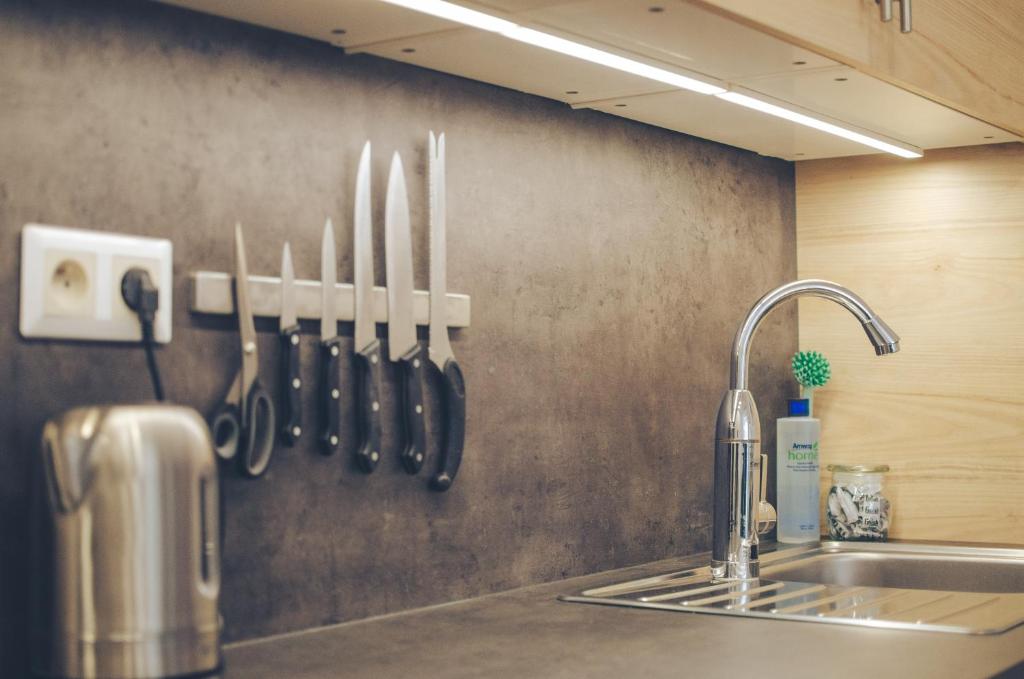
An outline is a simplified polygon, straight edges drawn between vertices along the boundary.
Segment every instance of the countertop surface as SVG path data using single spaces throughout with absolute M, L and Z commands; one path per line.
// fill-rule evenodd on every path
M 1024 675 L 1024 625 L 999 635 L 978 636 L 914 631 L 901 631 L 624 608 L 558 601 L 557 595 L 703 564 L 706 554 L 605 572 L 396 614 L 232 645 L 225 649 L 225 676 L 231 679 L 323 679 L 339 677 L 609 677 L 787 677 L 956 678 Z

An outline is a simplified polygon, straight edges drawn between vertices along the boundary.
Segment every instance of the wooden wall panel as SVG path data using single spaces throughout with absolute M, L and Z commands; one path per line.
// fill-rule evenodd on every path
M 929 151 L 922 160 L 909 161 L 870 156 L 797 163 L 798 275 L 831 279 L 857 291 L 903 338 L 900 354 L 876 358 L 856 322 L 835 304 L 811 299 L 800 301 L 800 347 L 822 351 L 833 364 L 833 378 L 815 397 L 816 414 L 822 418 L 822 465 L 834 462 L 888 462 L 893 469 L 888 482 L 894 506 L 893 537 L 1024 543 L 1024 143 Z M 829 473 L 822 472 L 823 489 L 828 487 Z

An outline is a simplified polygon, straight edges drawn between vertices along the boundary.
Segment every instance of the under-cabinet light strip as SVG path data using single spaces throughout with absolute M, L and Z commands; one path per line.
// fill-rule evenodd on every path
M 704 94 L 725 93 L 725 88 L 645 63 L 516 24 L 510 21 L 482 12 L 441 0 L 382 0 L 385 2 L 491 32 L 538 47 L 663 83 L 671 86 Z
M 814 117 L 791 109 L 734 91 L 728 91 L 722 87 L 590 46 L 520 25 L 505 19 L 444 0 L 381 0 L 384 2 L 498 34 L 508 38 L 683 89 L 703 94 L 714 95 L 725 101 L 799 124 L 905 158 L 920 158 L 922 153 Z
M 612 53 L 539 31 L 521 26 L 500 32 L 505 37 L 618 70 L 683 89 L 703 94 L 716 94 L 726 92 L 724 88 Z
M 787 120 L 892 154 L 905 158 L 920 158 L 924 154 L 910 148 L 905 148 L 889 142 L 866 135 L 785 107 L 733 91 L 723 92 L 715 96 L 732 103 Z
M 487 31 L 501 33 L 518 27 L 515 23 L 492 15 L 442 0 L 383 0 L 384 2 L 427 14 Z

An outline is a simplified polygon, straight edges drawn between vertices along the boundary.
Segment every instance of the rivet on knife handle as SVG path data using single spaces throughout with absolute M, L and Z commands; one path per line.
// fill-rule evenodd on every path
M 355 353 L 355 358 L 358 368 L 358 379 L 357 410 L 360 442 L 356 456 L 361 469 L 367 473 L 373 472 L 380 460 L 381 440 L 381 413 L 380 396 L 381 374 L 381 342 L 375 339 L 370 345 Z
M 324 454 L 330 455 L 336 453 L 340 446 L 340 371 L 341 339 L 337 337 L 320 343 L 321 349 L 320 365 L 321 369 L 321 414 L 323 431 L 321 437 Z
M 285 444 L 290 446 L 294 445 L 302 434 L 301 391 L 302 384 L 300 373 L 300 329 L 298 323 L 282 330 L 280 334 L 281 342 L 281 398 L 283 411 L 281 418 L 281 439 Z
M 403 378 L 402 408 L 403 426 L 405 441 L 401 459 L 406 471 L 411 474 L 417 474 L 422 467 L 426 453 L 426 438 L 423 390 L 423 375 L 426 358 L 418 342 L 411 350 L 401 357 L 400 362 Z
M 447 360 L 441 373 L 443 398 L 445 411 L 445 435 L 442 445 L 438 471 L 431 481 L 432 488 L 439 491 L 445 491 L 452 485 L 461 463 L 464 441 L 466 420 L 465 399 L 466 395 L 463 375 L 457 361 L 453 358 Z

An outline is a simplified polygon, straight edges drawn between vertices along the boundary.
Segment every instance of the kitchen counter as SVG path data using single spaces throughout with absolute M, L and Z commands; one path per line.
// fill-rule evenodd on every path
M 902 631 L 625 608 L 557 601 L 557 595 L 704 564 L 709 555 L 698 555 L 564 580 L 427 608 L 231 645 L 225 649 L 226 677 L 233 679 L 332 679 L 338 677 L 586 677 L 591 678 L 717 676 L 805 677 L 942 678 L 964 679 L 995 676 L 1024 676 L 1024 624 L 1004 634 L 979 636 L 913 631 Z

